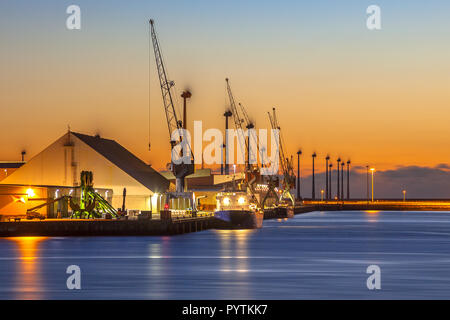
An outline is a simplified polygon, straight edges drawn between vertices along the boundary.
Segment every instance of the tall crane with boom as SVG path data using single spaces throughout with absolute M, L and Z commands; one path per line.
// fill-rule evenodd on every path
M 254 124 L 250 120 L 246 111 L 244 107 L 239 103 L 240 111 L 238 109 L 236 105 L 235 101 L 228 78 L 226 78 L 227 87 L 227 91 L 229 99 L 231 111 L 236 128 L 241 136 L 238 139 L 241 146 L 242 151 L 244 154 L 244 156 L 247 151 L 247 157 L 245 163 L 245 173 L 246 171 L 245 179 L 246 185 L 249 190 L 254 198 L 257 199 L 258 205 L 260 207 L 260 202 L 256 196 L 256 193 L 254 188 L 254 184 L 259 177 L 259 170 L 258 166 L 252 166 L 250 162 L 250 131 L 248 131 L 248 138 L 245 137 L 244 132 L 244 125 L 247 130 L 254 129 Z M 243 117 L 244 118 L 240 117 L 242 112 Z
M 295 202 L 290 191 L 295 184 L 295 176 L 293 168 L 292 157 L 290 159 L 286 157 L 285 152 L 284 143 L 281 132 L 281 128 L 276 115 L 275 108 L 272 108 L 272 116 L 268 111 L 268 114 L 272 129 L 276 129 L 279 130 L 279 138 L 277 142 L 277 145 L 279 153 L 279 164 L 283 175 L 281 196 L 279 198 L 279 202 L 284 202 L 288 201 L 293 205 L 295 205 Z M 272 183 L 269 183 L 269 191 L 267 194 L 273 193 L 274 184 L 272 179 Z M 263 204 L 264 204 L 266 199 L 264 199 Z
M 230 107 L 235 126 L 235 129 L 238 130 L 238 134 L 241 136 L 238 139 L 244 156 L 249 147 L 247 140 L 244 135 L 243 119 L 241 119 L 240 114 L 236 105 L 235 101 L 228 78 L 226 78 L 227 90 L 228 95 L 230 104 Z M 248 162 L 246 159 L 245 164 L 246 164 L 246 168 L 248 168 Z
M 174 81 L 168 81 L 166 69 L 164 65 L 159 43 L 154 26 L 154 20 L 150 20 L 151 35 L 160 85 L 163 100 L 163 104 L 167 122 L 171 148 L 172 151 L 178 141 L 172 140 L 172 135 L 174 131 L 183 129 L 183 125 L 182 121 L 179 121 L 174 104 L 172 91 L 175 84 Z M 172 156 L 169 166 L 176 179 L 176 193 L 183 193 L 185 190 L 185 177 L 193 173 L 194 173 L 194 160 L 191 147 L 188 144 L 188 148 L 190 153 L 190 159 L 189 163 L 183 162 L 179 164 L 174 163 Z M 185 143 L 189 143 L 186 140 Z

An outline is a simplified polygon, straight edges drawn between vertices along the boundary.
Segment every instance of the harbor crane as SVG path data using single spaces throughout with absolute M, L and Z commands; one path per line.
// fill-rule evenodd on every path
M 173 101 L 174 93 L 173 93 L 175 82 L 167 79 L 167 72 L 163 62 L 161 50 L 154 26 L 154 20 L 150 19 L 151 36 L 155 57 L 156 64 L 159 80 L 163 100 L 163 104 L 166 117 L 169 134 L 171 149 L 172 150 L 179 141 L 172 140 L 172 133 L 178 130 L 180 131 L 180 142 L 182 139 L 181 131 L 186 124 L 183 124 L 178 118 L 174 104 L 174 99 Z M 191 147 L 186 140 L 187 146 L 190 153 L 190 161 L 187 163 L 183 162 L 179 164 L 174 163 L 172 156 L 169 167 L 176 179 L 176 193 L 183 193 L 185 190 L 185 177 L 193 173 L 194 173 L 194 159 Z M 189 92 L 189 98 L 191 95 Z
M 282 183 L 282 187 L 281 194 L 279 198 L 279 202 L 289 202 L 293 205 L 295 205 L 295 202 L 290 191 L 295 184 L 295 176 L 293 168 L 293 163 L 292 156 L 290 159 L 286 157 L 284 143 L 282 135 L 281 130 L 276 114 L 275 108 L 272 109 L 272 114 L 268 113 L 268 114 L 272 129 L 276 130 L 277 128 L 279 131 L 279 138 L 277 142 L 277 146 L 279 153 L 279 166 L 281 167 L 281 171 L 283 175 Z M 269 190 L 266 195 L 263 201 L 263 206 L 265 202 L 268 195 L 274 193 L 275 184 L 275 180 L 272 178 L 269 184 Z
M 228 78 L 226 78 L 227 90 L 228 95 L 230 104 L 230 107 L 235 126 L 235 127 L 240 135 L 238 138 L 243 153 L 247 152 L 247 157 L 245 162 L 246 184 L 255 199 L 257 199 L 256 194 L 254 187 L 254 184 L 259 177 L 259 170 L 258 166 L 252 166 L 250 162 L 250 134 L 248 130 L 248 138 L 245 137 L 244 132 L 244 125 L 247 130 L 254 129 L 254 124 L 251 122 L 245 109 L 241 104 L 239 104 L 240 112 L 236 105 L 235 101 Z M 260 205 L 259 200 L 257 205 Z
M 235 101 L 228 78 L 226 78 L 227 90 L 228 95 L 230 104 L 230 107 L 235 126 L 236 130 L 238 130 L 238 134 L 241 136 L 238 139 L 243 153 L 245 156 L 245 152 L 249 150 L 249 145 L 247 140 L 245 137 L 243 124 L 244 120 L 242 119 L 241 118 L 237 107 Z M 248 168 L 248 156 L 245 162 L 246 168 Z

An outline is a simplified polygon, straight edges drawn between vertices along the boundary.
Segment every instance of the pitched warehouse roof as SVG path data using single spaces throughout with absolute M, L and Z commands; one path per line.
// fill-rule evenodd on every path
M 74 132 L 70 132 L 99 153 L 122 170 L 146 187 L 153 192 L 161 193 L 168 189 L 170 182 L 158 172 L 138 158 L 114 140 L 105 139 L 98 136 L 91 136 Z

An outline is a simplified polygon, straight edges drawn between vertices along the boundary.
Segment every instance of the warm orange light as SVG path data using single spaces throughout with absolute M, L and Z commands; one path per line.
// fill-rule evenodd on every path
M 372 173 L 375 172 L 375 168 L 370 168 L 370 171 L 372 171 Z
M 29 198 L 30 197 L 34 197 L 35 195 L 35 193 L 33 189 L 29 188 L 26 190 L 26 193 Z

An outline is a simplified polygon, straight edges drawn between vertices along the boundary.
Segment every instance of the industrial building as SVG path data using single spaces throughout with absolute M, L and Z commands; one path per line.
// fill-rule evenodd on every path
M 19 205 L 14 204 L 28 199 L 26 190 L 32 189 L 42 201 L 53 199 L 58 189 L 59 196 L 67 194 L 80 185 L 80 172 L 84 170 L 92 171 L 94 175 L 94 187 L 116 208 L 122 207 L 124 187 L 126 191 L 126 208 L 138 210 L 157 210 L 156 206 L 160 205 L 156 195 L 165 192 L 169 187 L 170 182 L 159 173 L 134 155 L 114 140 L 68 131 L 49 146 L 25 163 L 20 163 L 17 167 L 5 174 L 0 182 L 0 193 L 2 200 L 0 204 L 0 214 L 10 211 L 11 207 Z

